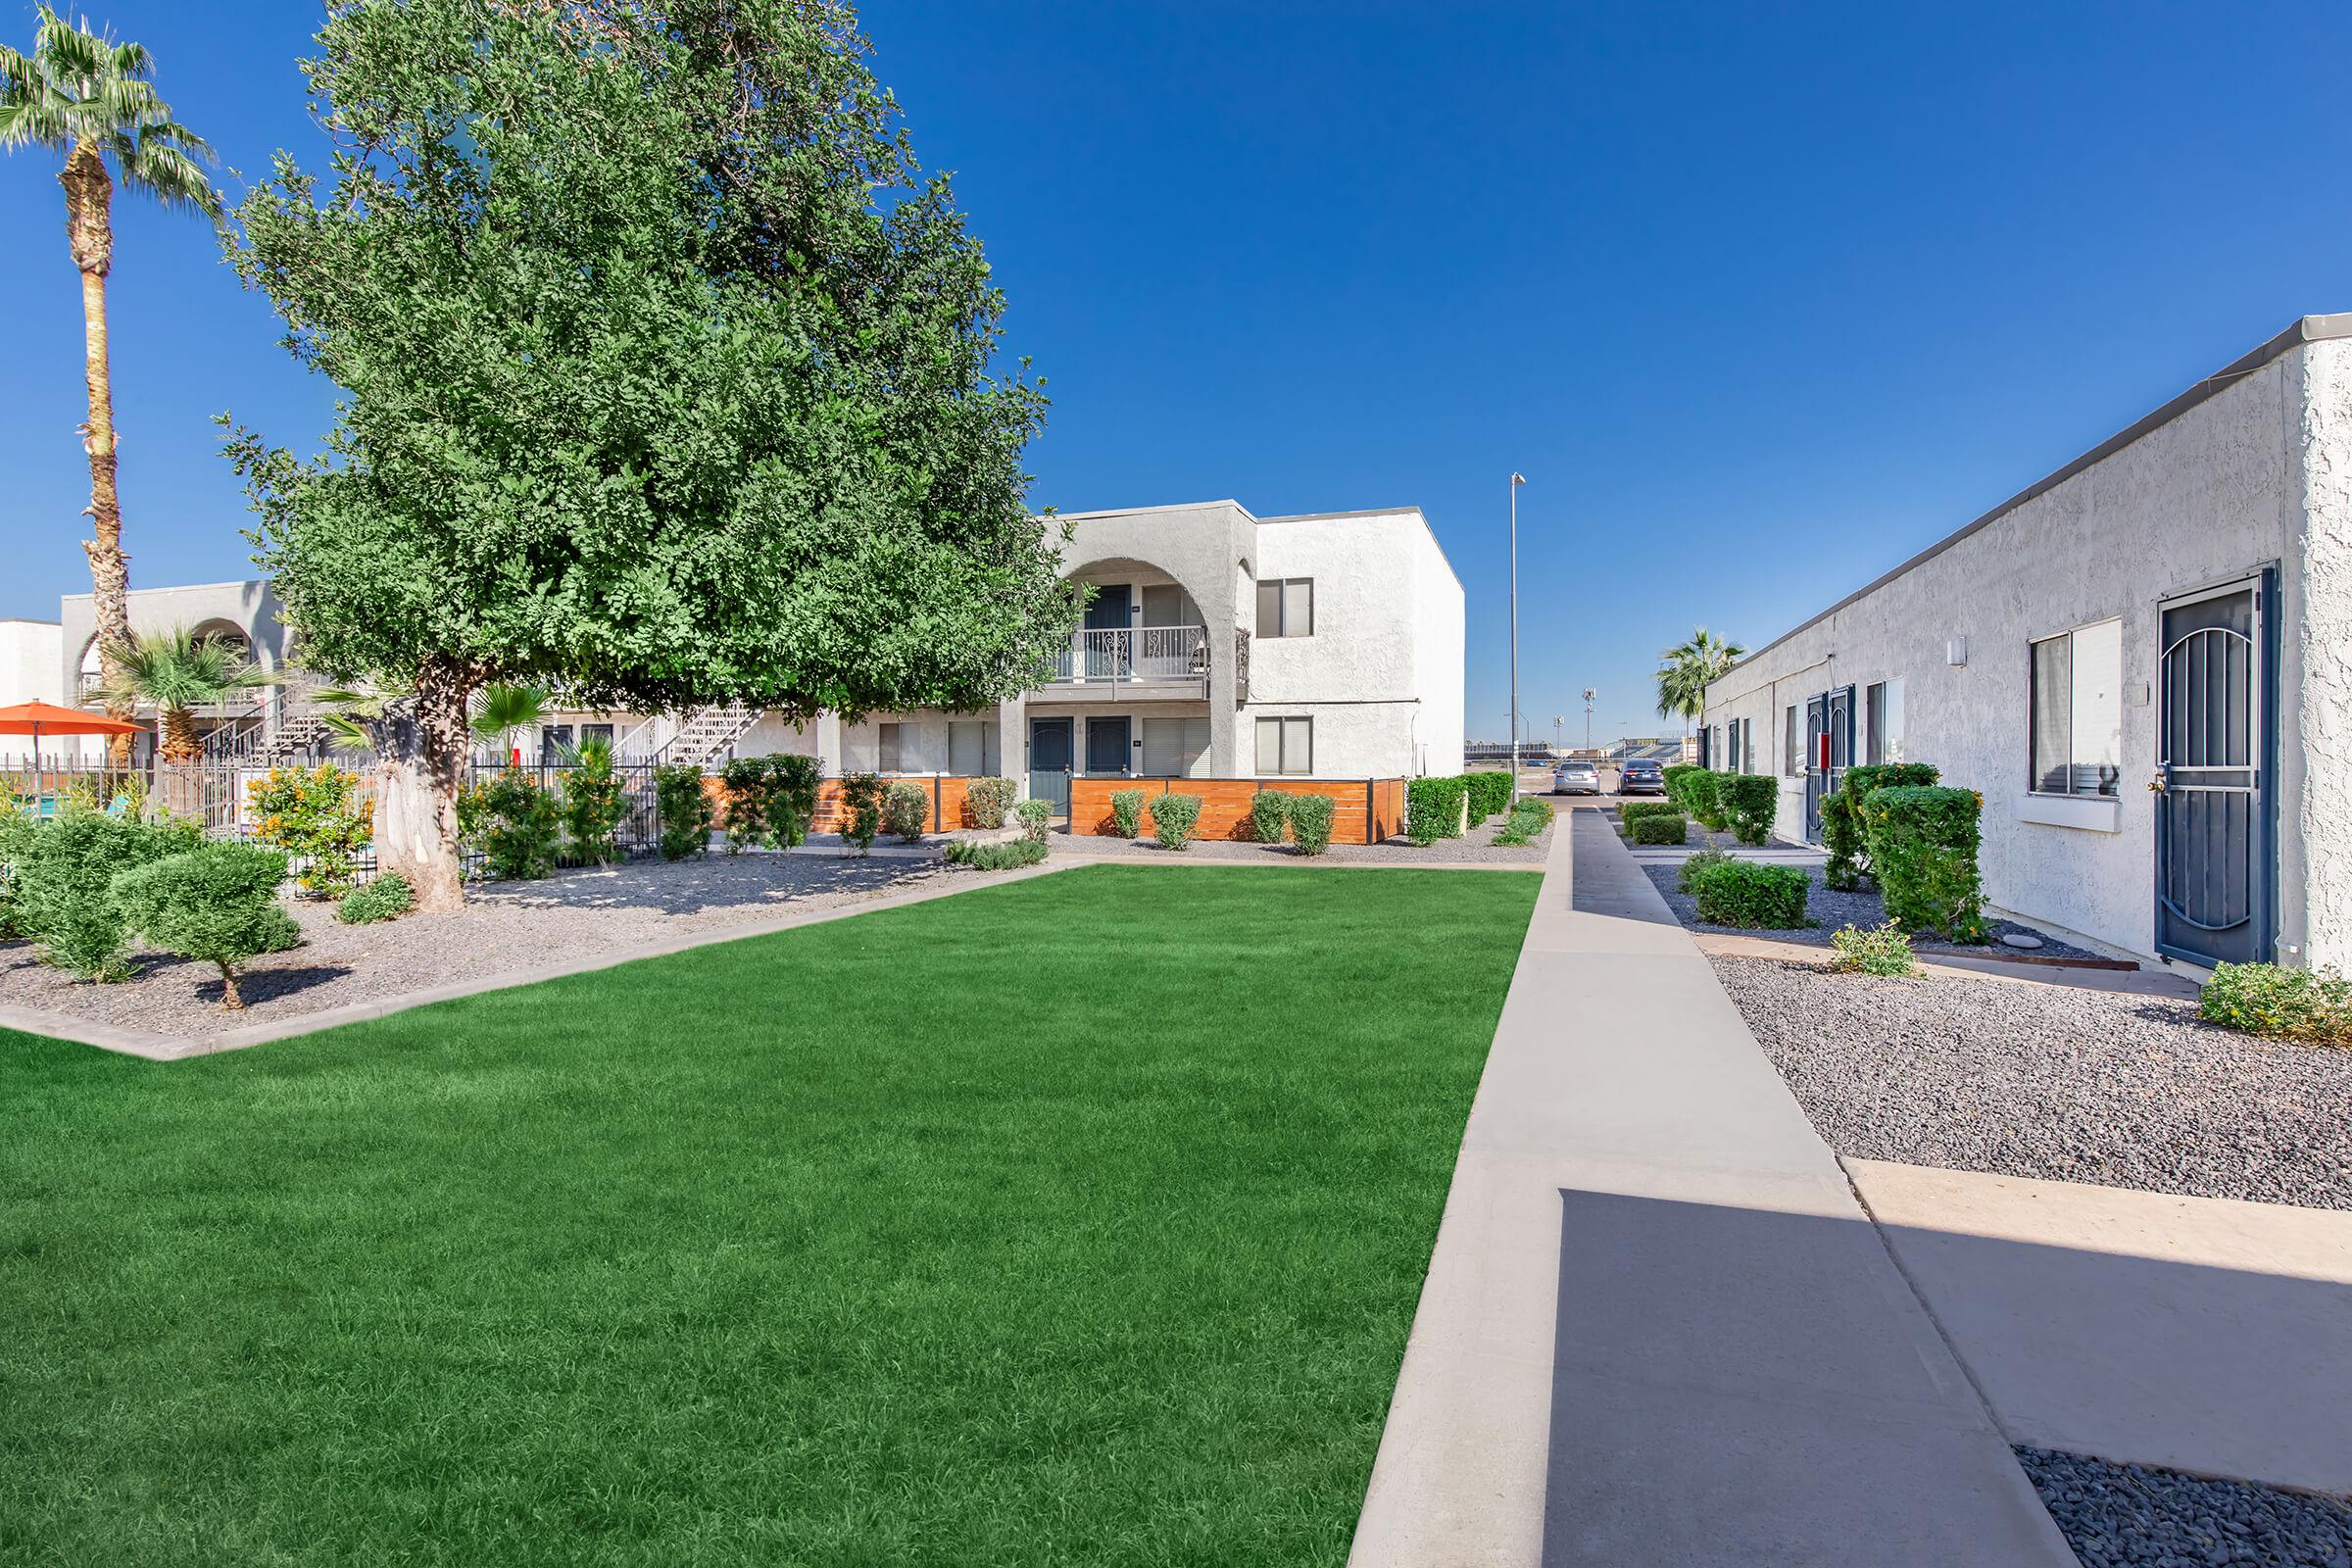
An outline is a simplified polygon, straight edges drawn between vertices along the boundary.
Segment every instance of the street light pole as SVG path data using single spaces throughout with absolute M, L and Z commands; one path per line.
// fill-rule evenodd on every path
M 1511 801 L 1515 805 L 1520 798 L 1520 786 L 1517 716 L 1519 710 L 1517 690 L 1516 522 L 1516 490 L 1526 482 L 1525 477 L 1514 469 L 1509 478 L 1509 566 L 1510 571 L 1509 610 L 1511 710 L 1512 719 L 1510 743 Z

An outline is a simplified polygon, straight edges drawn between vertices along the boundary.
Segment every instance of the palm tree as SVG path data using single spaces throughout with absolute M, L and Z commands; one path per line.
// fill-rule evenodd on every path
M 152 59 L 137 43 L 116 43 L 89 32 L 86 22 L 70 25 L 45 4 L 38 6 L 34 48 L 30 58 L 0 46 L 0 151 L 32 144 L 62 153 L 70 253 L 80 273 L 84 321 L 87 416 L 81 431 L 90 473 L 92 540 L 84 543 L 91 564 L 103 687 L 125 692 L 123 660 L 132 642 L 127 615 L 127 566 L 122 545 L 105 292 L 113 252 L 111 210 L 115 185 L 145 194 L 168 208 L 196 212 L 223 225 L 223 202 L 203 170 L 218 161 L 206 141 L 176 122 L 151 82 Z M 128 738 L 117 737 L 116 761 L 128 763 Z M 109 700 L 109 714 L 128 720 L 133 710 Z
M 202 739 L 195 727 L 193 709 L 220 702 L 238 692 L 276 684 L 279 678 L 253 663 L 239 645 L 210 636 L 197 637 L 183 626 L 137 637 L 117 651 L 115 678 L 103 681 L 97 693 L 111 712 L 132 712 L 141 702 L 153 705 L 158 714 L 158 757 L 167 763 L 188 762 L 202 754 Z
M 1687 739 L 1690 723 L 1704 713 L 1707 687 L 1746 653 L 1742 645 L 1713 636 L 1704 626 L 1695 628 L 1692 638 L 1664 652 L 1655 677 L 1658 696 L 1657 710 L 1661 716 L 1684 718 Z
M 502 763 L 512 757 L 510 738 L 518 730 L 538 728 L 550 710 L 551 693 L 547 687 L 524 684 L 491 684 L 480 689 L 469 725 L 476 736 L 497 746 Z

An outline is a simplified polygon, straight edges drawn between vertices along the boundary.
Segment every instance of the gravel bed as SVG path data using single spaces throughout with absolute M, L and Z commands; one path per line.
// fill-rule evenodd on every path
M 2352 1210 L 2352 1050 L 2254 1038 L 2203 1023 L 2190 1001 L 1950 973 L 1898 980 L 1848 974 L 1794 960 L 1710 955 L 1716 975 L 1824 1138 L 1841 1154 L 1926 1166 L 2109 1185 L 2153 1192 Z
M 1415 865 L 1481 863 L 1541 866 L 1548 853 L 1557 821 L 1525 845 L 1507 846 L 1493 843 L 1504 820 L 1500 816 L 1457 838 L 1441 840 L 1422 848 L 1398 838 L 1375 845 L 1331 844 L 1320 860 L 1332 863 Z M 1056 847 L 1069 843 L 1072 856 L 1152 858 L 1180 853 L 1188 858 L 1254 862 L 1269 858 L 1301 859 L 1293 844 L 1267 845 L 1249 841 L 1197 840 L 1183 852 L 1169 851 L 1148 836 L 1131 841 L 1106 835 L 1088 835 L 1073 842 L 1056 834 Z
M 168 955 L 139 954 L 133 979 L 107 985 L 86 983 L 39 961 L 28 943 L 0 943 L 0 1004 L 34 1008 L 166 1036 L 209 1031 L 384 998 L 461 979 L 523 969 L 572 956 L 807 910 L 860 903 L 942 876 L 976 879 L 988 874 L 949 870 L 935 860 L 831 858 L 773 854 L 671 861 L 640 860 L 606 870 L 565 871 L 544 881 L 475 884 L 465 910 L 362 926 L 342 925 L 324 902 L 289 901 L 306 939 L 300 948 L 252 959 L 240 982 L 248 1009 L 235 1015 L 220 1007 L 218 972 Z
M 1806 911 L 1816 924 L 1804 928 L 1767 930 L 1707 924 L 1698 920 L 1694 897 L 1678 891 L 1679 863 L 1646 863 L 1642 868 L 1682 924 L 1691 930 L 1761 937 L 1827 948 L 1831 933 L 1850 923 L 1868 929 L 1886 922 L 1883 898 L 1876 889 L 1848 892 L 1829 889 L 1820 867 L 1803 867 L 1810 883 Z M 2016 934 L 2035 938 L 2040 946 L 2033 951 L 2035 956 L 2087 958 L 2104 956 L 2025 924 L 1987 918 L 1987 945 L 1962 946 L 1928 937 L 1914 937 L 1914 951 L 1924 953 L 1992 954 L 1995 957 L 2011 951 L 2000 944 L 2002 934 Z
M 2162 1469 L 2117 1464 L 2080 1455 L 2020 1446 L 2017 1455 L 2073 1549 L 2086 1568 L 2183 1568 L 2240 1564 L 2271 1568 L 2352 1568 L 2352 1510 L 2341 1501 L 2243 1483 L 2201 1479 Z

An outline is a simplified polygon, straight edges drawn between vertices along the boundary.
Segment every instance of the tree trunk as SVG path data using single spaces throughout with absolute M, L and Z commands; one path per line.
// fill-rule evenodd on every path
M 463 865 L 457 814 L 457 797 L 465 782 L 468 735 L 466 720 L 469 680 L 466 672 L 443 661 L 430 661 L 419 670 L 417 692 L 386 703 L 382 717 L 371 721 L 379 758 L 379 785 L 373 836 L 379 870 L 405 876 L 416 896 L 416 908 L 426 913 L 464 907 Z
M 84 317 L 87 416 L 82 431 L 90 474 L 92 540 L 83 542 L 93 575 L 95 619 L 102 680 L 110 690 L 119 688 L 122 677 L 121 654 L 129 645 L 126 558 L 121 546 L 121 516 L 117 484 L 117 446 L 111 393 L 105 288 L 111 266 L 111 177 L 97 148 L 76 142 L 60 176 L 67 197 L 69 245 L 80 274 Z M 123 733 L 110 740 L 110 760 L 117 768 L 128 767 L 132 737 Z M 126 722 L 135 718 L 135 707 L 124 698 L 108 702 L 109 715 Z
M 188 709 L 166 707 L 160 714 L 160 760 L 169 763 L 183 763 L 194 760 L 203 753 L 202 739 L 197 732 L 193 713 Z
M 238 987 L 237 978 L 232 966 L 225 961 L 218 964 L 221 975 L 223 986 L 223 1007 L 232 1010 L 243 1010 L 245 1006 Z

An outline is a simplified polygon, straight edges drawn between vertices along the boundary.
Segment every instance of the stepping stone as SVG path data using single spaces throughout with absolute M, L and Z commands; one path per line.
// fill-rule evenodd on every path
M 2035 950 L 2044 946 L 2040 938 L 2020 933 L 2005 933 L 1999 938 L 2002 944 L 2012 948 L 2026 950 Z

